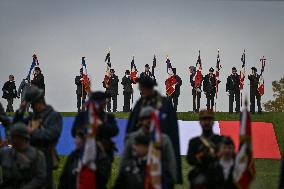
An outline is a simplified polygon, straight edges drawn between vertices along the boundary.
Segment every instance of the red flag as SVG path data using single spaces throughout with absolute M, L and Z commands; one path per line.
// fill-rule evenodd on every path
M 175 92 L 175 86 L 177 83 L 177 81 L 172 69 L 172 66 L 169 58 L 167 57 L 166 63 L 167 67 L 168 78 L 167 78 L 165 82 L 166 88 L 166 93 L 169 97 L 170 96 Z
M 110 76 L 111 63 L 110 60 L 110 51 L 109 51 L 106 56 L 105 61 L 107 64 L 107 68 L 105 74 L 103 84 L 104 82 L 104 87 L 107 88 L 108 88 Z
M 131 62 L 131 71 L 130 75 L 131 79 L 135 85 L 137 83 L 138 77 L 137 75 L 138 73 L 134 60 L 134 55 L 133 58 Z
M 203 79 L 202 70 L 202 64 L 200 54 L 200 50 L 199 53 L 198 59 L 196 65 L 196 73 L 194 78 L 195 84 L 195 89 L 199 88 Z
M 151 138 L 147 159 L 146 171 L 145 175 L 144 188 L 147 189 L 162 189 L 162 173 L 161 152 L 162 136 L 159 117 L 159 113 L 160 112 L 156 111 L 151 113 L 151 123 L 150 132 Z
M 256 172 L 253 158 L 252 145 L 252 137 L 250 113 L 248 112 L 247 105 L 247 100 L 245 103 L 245 108 L 241 114 L 240 125 L 240 144 L 239 151 L 236 157 L 235 164 L 235 168 L 233 173 L 234 179 L 236 183 L 240 189 L 249 189 L 251 182 L 254 180 Z

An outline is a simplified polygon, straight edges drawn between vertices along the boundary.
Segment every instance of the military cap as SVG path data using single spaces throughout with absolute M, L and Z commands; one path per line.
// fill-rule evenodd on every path
M 145 67 L 150 68 L 149 64 L 146 64 Z
M 236 67 L 232 67 L 232 71 L 237 71 Z
M 142 109 L 139 114 L 139 118 L 143 118 L 150 117 L 152 112 L 156 111 L 155 110 L 154 108 L 150 106 L 147 106 L 143 108 Z
M 255 67 L 250 68 L 255 71 L 256 72 L 257 72 L 257 68 Z
M 214 119 L 214 112 L 210 110 L 201 110 L 199 114 L 199 119 L 204 119 L 209 118 Z
M 130 71 L 128 70 L 126 70 L 125 74 L 129 75 L 130 73 Z
M 114 69 L 110 69 L 111 74 L 112 73 L 115 73 L 115 70 Z
M 148 88 L 154 88 L 152 87 L 157 86 L 156 80 L 153 79 L 149 77 L 141 77 L 139 78 L 138 79 L 138 83 L 142 86 Z
M 37 86 L 32 86 L 30 87 L 29 87 L 24 97 L 25 101 L 29 103 L 33 103 L 38 101 L 40 99 L 44 97 L 44 92 L 41 88 L 40 90 Z
M 20 122 L 16 123 L 12 126 L 12 127 L 10 131 L 10 135 L 12 136 L 16 136 L 21 137 L 26 139 L 30 139 L 30 134 L 28 132 L 27 126 L 24 124 Z
M 214 72 L 214 69 L 211 67 L 209 70 L 209 72 Z
M 90 99 L 95 101 L 99 101 L 104 100 L 111 97 L 111 95 L 107 93 L 100 91 L 95 91 L 97 92 L 92 92 L 90 96 Z

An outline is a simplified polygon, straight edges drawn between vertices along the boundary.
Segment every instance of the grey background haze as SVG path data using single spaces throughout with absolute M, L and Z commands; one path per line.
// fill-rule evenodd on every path
M 86 56 L 86 61 L 94 90 L 102 90 L 102 82 L 105 71 L 104 60 L 107 48 L 111 47 L 112 65 L 121 80 L 126 69 L 130 69 L 131 57 L 134 53 L 139 72 L 143 70 L 146 63 L 152 64 L 153 55 L 156 54 L 158 63 L 156 73 L 161 93 L 165 93 L 164 81 L 167 76 L 165 63 L 166 55 L 170 56 L 173 65 L 183 81 L 178 111 L 187 111 L 192 110 L 192 100 L 188 66 L 195 65 L 199 48 L 204 68 L 203 73 L 207 73 L 210 66 L 215 67 L 217 51 L 219 47 L 222 67 L 221 73 L 220 96 L 218 102 L 218 111 L 228 111 L 228 97 L 225 92 L 226 78 L 230 72 L 232 66 L 241 67 L 240 57 L 244 48 L 247 52 L 247 73 L 251 72 L 250 67 L 255 66 L 260 69 L 259 59 L 265 54 L 267 61 L 267 66 L 264 74 L 266 86 L 266 92 L 262 101 L 264 102 L 272 98 L 271 81 L 280 79 L 283 75 L 284 31 L 284 2 L 278 1 L 161 1 L 157 0 L 149 1 L 112 1 L 106 0 L 102 1 L 38 0 L 0 0 L 0 86 L 2 87 L 9 74 L 15 74 L 17 87 L 28 72 L 32 59 L 33 51 L 37 51 L 46 82 L 46 91 L 47 101 L 60 111 L 76 111 L 76 99 L 74 79 L 79 71 L 82 56 Z M 120 84 L 118 107 L 122 111 L 123 102 L 122 87 Z M 202 107 L 205 107 L 205 96 L 202 94 Z M 249 87 L 247 79 L 244 89 L 248 92 Z M 135 100 L 139 93 L 135 85 Z M 15 104 L 16 109 L 19 105 L 18 99 Z M 1 98 L 1 102 L 6 105 L 5 101 Z

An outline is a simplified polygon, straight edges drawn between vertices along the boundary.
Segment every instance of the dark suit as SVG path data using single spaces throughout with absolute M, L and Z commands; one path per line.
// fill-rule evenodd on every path
M 180 86 L 182 85 L 182 81 L 180 77 L 177 75 L 175 75 L 177 82 L 177 84 L 175 86 L 175 91 L 172 95 L 168 97 L 171 102 L 173 103 L 173 108 L 174 106 L 175 111 L 177 111 L 178 101 L 178 99 L 180 95 Z
M 37 75 L 36 74 L 33 80 L 32 79 L 31 84 L 36 86 L 41 89 L 44 90 L 44 95 L 45 93 L 45 88 L 44 75 L 41 73 Z
M 6 99 L 8 103 L 7 106 L 6 112 L 14 112 L 13 107 L 13 99 L 17 97 L 17 92 L 16 88 L 15 81 L 6 81 L 2 89 L 3 93 L 3 94 L 2 98 Z
M 257 100 L 258 112 L 261 112 L 262 111 L 261 104 L 261 95 L 259 94 L 258 87 L 259 80 L 260 76 L 258 75 L 249 75 L 248 78 L 250 81 L 250 111 L 253 113 L 255 113 L 255 99 Z
M 111 100 L 113 101 L 113 112 L 116 112 L 117 110 L 117 104 L 118 88 L 118 81 L 119 83 L 118 75 L 117 77 L 114 73 L 111 77 L 110 75 L 108 86 L 107 87 L 103 81 L 103 85 L 105 89 L 106 87 L 106 93 L 110 94 L 111 95 L 111 99 L 110 98 L 107 105 L 107 109 L 110 113 L 111 109 Z
M 211 74 L 208 74 L 204 77 L 203 82 L 203 91 L 205 92 L 207 100 L 207 109 L 213 110 L 214 104 L 214 99 L 216 92 L 216 79 L 215 74 L 209 75 Z
M 122 79 L 122 80 L 121 84 L 123 85 L 123 89 L 124 101 L 123 112 L 130 112 L 130 104 L 131 96 L 133 92 L 132 83 L 133 83 L 130 77 L 131 76 L 124 76 Z
M 82 76 L 76 76 L 75 79 L 75 83 L 77 87 L 76 91 L 77 97 L 77 108 L 79 112 L 81 107 L 81 105 L 82 107 L 85 102 L 86 97 L 87 93 L 86 92 L 83 84 L 82 83 Z
M 236 105 L 235 111 L 238 112 L 240 112 L 240 76 L 237 74 L 230 74 L 232 75 L 228 76 L 226 86 L 226 92 L 229 92 L 229 112 L 232 113 L 233 111 L 233 103 L 235 99 Z
M 193 111 L 195 112 L 199 112 L 200 107 L 201 91 L 201 87 L 202 85 L 199 86 L 198 89 L 195 89 L 195 85 L 194 76 L 196 75 L 191 74 L 190 77 L 190 81 L 192 88 L 193 104 Z

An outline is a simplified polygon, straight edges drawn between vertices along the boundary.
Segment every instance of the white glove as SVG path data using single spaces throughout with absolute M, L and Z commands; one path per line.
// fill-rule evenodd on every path
M 83 78 L 81 78 L 80 81 L 83 81 Z
M 230 96 L 230 94 L 227 90 L 226 94 L 229 96 Z

